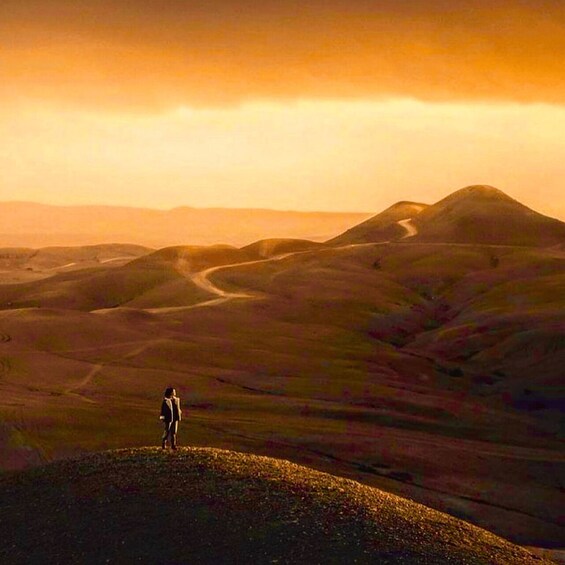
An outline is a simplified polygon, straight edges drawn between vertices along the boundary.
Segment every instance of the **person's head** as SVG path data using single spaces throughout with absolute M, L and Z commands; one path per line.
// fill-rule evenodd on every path
M 172 387 L 170 387 L 166 389 L 164 395 L 166 398 L 170 398 L 174 396 L 175 396 L 176 392 L 174 388 Z

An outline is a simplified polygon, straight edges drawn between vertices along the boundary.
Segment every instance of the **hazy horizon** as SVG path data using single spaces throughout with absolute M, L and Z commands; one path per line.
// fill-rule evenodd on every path
M 555 217 L 565 217 L 562 179 L 565 175 L 565 93 L 562 77 L 565 73 L 565 9 L 554 2 L 438 2 L 427 0 L 401 4 L 392 1 L 270 2 L 215 0 L 204 5 L 181 0 L 163 4 L 152 0 L 125 3 L 48 0 L 6 0 L 0 7 L 0 32 L 5 48 L 0 65 L 0 198 L 78 205 L 97 203 L 165 209 L 179 206 L 327 211 L 380 211 L 400 199 L 431 203 L 464 186 L 481 183 L 496 186 L 533 209 Z
M 77 203 L 70 202 L 66 203 L 58 203 L 54 201 L 11 199 L 0 200 L 0 204 L 17 205 L 33 205 L 62 208 L 106 208 L 129 209 L 142 211 L 169 212 L 185 209 L 190 210 L 222 210 L 288 213 L 305 214 L 320 214 L 337 215 L 341 214 L 362 215 L 375 215 L 400 202 L 411 202 L 431 205 L 464 187 L 480 183 L 470 183 L 447 192 L 436 200 L 413 200 L 402 198 L 400 194 L 378 209 L 338 209 L 286 208 L 243 206 L 204 206 L 187 203 L 179 203 L 168 206 L 143 206 L 123 204 L 116 204 L 109 202 L 100 202 L 88 201 Z M 560 215 L 551 213 L 535 207 L 527 202 L 514 198 L 511 192 L 503 191 L 511 197 L 535 211 L 547 216 L 562 220 L 565 220 L 565 211 Z
M 120 208 L 142 210 L 147 210 L 161 212 L 168 212 L 182 209 L 199 210 L 247 210 L 273 212 L 305 213 L 306 214 L 316 213 L 325 214 L 338 214 L 342 213 L 351 214 L 369 214 L 373 213 L 372 211 L 360 210 L 329 210 L 307 209 L 289 209 L 254 207 L 222 206 L 197 206 L 189 204 L 180 204 L 167 207 L 161 207 L 139 206 L 120 204 L 113 204 L 105 202 L 87 202 L 79 204 L 68 203 L 66 204 L 58 204 L 53 202 L 24 200 L 1 200 L 0 205 L 5 204 L 37 205 L 42 206 L 68 208 L 76 207 L 91 208 Z

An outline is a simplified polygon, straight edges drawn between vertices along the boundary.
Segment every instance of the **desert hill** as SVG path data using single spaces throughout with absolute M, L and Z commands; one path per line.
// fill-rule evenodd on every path
M 423 241 L 467 243 L 483 243 L 532 246 L 547 246 L 562 243 L 565 238 L 565 223 L 538 213 L 528 208 L 497 189 L 489 186 L 477 185 L 459 190 L 426 209 L 413 220 L 419 232 L 415 239 Z
M 227 563 L 422 563 L 435 564 L 550 563 L 490 533 L 436 511 L 379 490 L 280 460 L 214 449 L 182 448 L 175 453 L 148 448 L 99 453 L 82 459 L 52 464 L 29 472 L 0 477 L 0 524 L 3 534 L 0 540 L 0 560 L 11 563 L 54 562 Z
M 338 236 L 328 241 L 327 243 L 337 245 L 355 244 L 372 242 L 376 243 L 402 238 L 407 232 L 398 222 L 408 219 L 412 219 L 429 206 L 426 204 L 403 201 L 395 204 L 388 208 L 384 211 L 355 226 Z
M 0 202 L 0 246 L 9 247 L 82 246 L 104 243 L 127 242 L 153 248 L 190 244 L 195 245 L 228 244 L 242 246 L 264 238 L 302 238 L 320 241 L 326 240 L 368 217 L 367 213 L 300 212 L 254 209 L 236 209 L 180 207 L 168 210 L 110 206 L 54 206 L 24 202 Z
M 436 327 L 430 327 L 428 331 L 419 333 L 407 348 L 465 365 L 482 374 L 490 373 L 492 391 L 504 391 L 515 405 L 530 409 L 551 408 L 558 410 L 561 400 L 560 383 L 565 362 L 565 348 L 563 310 L 565 303 L 565 267 L 561 258 L 551 250 L 535 252 L 525 250 L 497 253 L 489 258 L 492 268 L 470 273 L 453 284 L 435 300 Z
M 0 305 L 6 308 L 27 308 L 31 307 L 54 308 L 63 308 L 88 311 L 122 306 L 148 308 L 154 306 L 188 306 L 210 295 L 193 284 L 190 279 L 191 274 L 212 266 L 249 261 L 259 257 L 250 253 L 230 246 L 217 245 L 213 246 L 177 246 L 150 252 L 143 247 L 144 255 L 130 256 L 125 264 L 119 265 L 111 261 L 94 263 L 94 266 L 76 271 L 67 269 L 51 272 L 52 276 L 25 284 L 0 286 Z M 76 256 L 85 248 L 77 248 Z
M 78 247 L 46 247 L 37 249 L 27 248 L 0 248 L 0 284 L 28 282 L 50 277 L 60 272 L 103 266 L 114 267 L 120 266 L 153 250 L 142 246 L 127 244 L 102 244 L 97 245 Z
M 305 251 L 323 247 L 323 243 L 300 239 L 284 238 L 273 239 L 271 238 L 257 241 L 243 248 L 242 250 L 257 256 L 264 258 L 268 258 L 290 253 Z
M 328 245 L 290 239 L 261 240 L 242 249 L 226 246 L 174 246 L 127 260 L 60 265 L 42 280 L 0 286 L 0 469 L 14 469 L 101 449 L 156 444 L 160 431 L 154 420 L 163 388 L 174 384 L 190 414 L 182 432 L 187 444 L 227 448 L 284 458 L 404 496 L 485 528 L 517 543 L 548 547 L 564 545 L 560 478 L 565 471 L 560 432 L 559 402 L 565 354 L 563 331 L 565 253 L 560 247 L 418 242 L 415 234 L 392 242 Z M 406 234 L 417 224 L 399 220 Z M 501 195 L 489 190 L 497 203 Z
M 409 236 L 411 243 L 419 242 L 532 246 L 548 246 L 564 244 L 565 236 L 565 223 L 538 213 L 528 208 L 494 187 L 483 185 L 475 185 L 458 190 L 431 206 L 401 202 L 329 241 L 334 244 L 393 241 L 398 241 Z M 400 222 L 410 219 L 411 233 L 407 233 L 408 227 Z
M 559 323 L 564 298 L 556 289 L 565 267 L 565 258 L 559 249 L 391 243 L 317 247 L 267 258 L 226 246 L 205 248 L 181 247 L 160 250 L 117 268 L 108 265 L 63 273 L 33 284 L 0 286 L 2 301 L 8 291 L 23 293 L 0 313 L 0 462 L 3 468 L 20 468 L 31 463 L 111 447 L 146 445 L 159 441 L 155 418 L 162 390 L 173 382 L 190 413 L 182 435 L 192 444 L 244 450 L 292 460 L 417 500 L 526 545 L 553 546 L 563 543 L 559 481 L 564 469 L 556 403 L 564 352 Z M 40 304 L 24 306 L 31 288 Z M 526 340 L 534 359 L 523 355 Z

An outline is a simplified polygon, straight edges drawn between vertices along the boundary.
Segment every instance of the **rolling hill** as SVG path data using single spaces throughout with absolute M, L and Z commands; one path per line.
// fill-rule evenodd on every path
M 49 465 L 27 473 L 0 477 L 0 529 L 0 560 L 16 565 L 33 562 L 83 562 L 198 563 L 207 564 L 230 563 L 422 563 L 442 565 L 453 562 L 474 565 L 498 563 L 540 564 L 549 562 L 486 531 L 407 500 L 355 482 L 319 472 L 284 461 L 221 450 L 185 448 L 173 454 L 154 449 L 125 450 L 96 454 L 82 459 Z
M 564 299 L 540 282 L 564 272 L 565 258 L 558 249 L 494 248 L 487 246 L 416 244 L 317 246 L 267 258 L 230 247 L 164 249 L 117 268 L 108 266 L 59 274 L 33 284 L 0 286 L 3 301 L 8 291 L 23 293 L 0 313 L 0 413 L 3 425 L 0 449 L 3 468 L 19 468 L 35 462 L 111 447 L 146 445 L 159 440 L 154 421 L 161 390 L 173 382 L 190 412 L 183 440 L 193 445 L 214 446 L 286 458 L 411 498 L 491 530 L 520 543 L 549 547 L 565 538 L 560 524 L 559 483 L 564 464 L 558 434 L 559 371 L 564 357 L 557 320 Z M 544 372 L 540 377 L 524 364 L 523 347 L 509 347 L 531 336 L 531 349 L 541 352 Z M 513 303 L 504 285 L 521 279 L 524 288 Z M 22 308 L 32 295 L 43 303 Z M 486 310 L 490 321 L 476 323 L 471 316 L 483 317 Z M 34 411 L 22 409 L 31 401 Z
M 206 247 L 190 246 L 179 246 L 166 248 L 140 256 L 131 256 L 124 265 L 96 263 L 88 268 L 83 268 L 79 271 L 65 269 L 61 272 L 52 272 L 50 277 L 18 285 L 0 285 L 0 307 L 9 308 L 61 308 L 87 311 L 127 306 L 147 308 L 153 306 L 187 306 L 209 296 L 191 282 L 190 275 L 210 266 L 248 261 L 258 257 L 248 252 L 229 246 L 219 245 Z
M 407 235 L 405 229 L 398 223 L 409 218 L 416 231 L 410 237 L 411 243 L 419 242 L 532 246 L 543 246 L 562 245 L 565 240 L 565 223 L 538 213 L 528 208 L 494 187 L 483 185 L 475 185 L 458 190 L 431 206 L 404 202 L 399 202 L 383 212 L 356 226 L 329 241 L 335 245 L 351 243 L 378 242 L 398 240 Z
M 154 250 L 140 246 L 127 244 L 102 244 L 97 245 L 78 247 L 48 247 L 36 249 L 28 248 L 0 248 L 0 284 L 29 282 L 51 277 L 58 273 L 98 267 L 103 266 L 115 268 Z
M 538 213 L 528 208 L 497 189 L 489 186 L 477 185 L 459 190 L 426 209 L 413 218 L 419 233 L 415 238 L 420 241 L 466 243 L 484 243 L 508 245 L 537 246 L 548 246 L 562 243 L 565 239 L 565 223 Z
M 366 243 L 374 242 L 375 243 L 388 241 L 400 238 L 406 234 L 405 229 L 397 223 L 404 220 L 413 218 L 428 207 L 426 204 L 402 201 L 395 204 L 384 211 L 353 227 L 342 234 L 328 241 L 327 244 L 340 245 Z
M 308 240 L 285 238 L 279 238 L 277 239 L 266 239 L 255 242 L 243 248 L 242 250 L 262 258 L 269 258 L 284 254 L 306 251 L 323 247 L 323 243 Z
M 394 242 L 325 244 L 292 239 L 264 239 L 241 249 L 228 246 L 175 246 L 148 253 L 132 260 L 59 268 L 42 280 L 0 286 L 0 468 L 17 469 L 90 451 L 157 444 L 160 430 L 154 421 L 162 390 L 173 383 L 182 397 L 189 415 L 180 436 L 186 444 L 241 450 L 286 459 L 404 496 L 480 526 L 520 544 L 551 547 L 564 545 L 560 478 L 565 470 L 560 431 L 559 403 L 565 354 L 563 331 L 565 253 L 560 246 L 426 242 L 407 232 L 418 224 L 395 220 L 405 232 Z M 489 190 L 496 202 L 505 199 Z

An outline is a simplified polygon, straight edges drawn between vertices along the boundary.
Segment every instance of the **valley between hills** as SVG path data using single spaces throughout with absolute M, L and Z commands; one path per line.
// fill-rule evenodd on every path
M 565 539 L 562 519 L 564 462 L 562 429 L 563 368 L 565 364 L 565 223 L 538 214 L 493 187 L 474 186 L 459 190 L 436 204 L 402 202 L 324 242 L 293 238 L 265 239 L 243 247 L 183 245 L 156 249 L 127 244 L 41 249 L 5 248 L 0 255 L 0 469 L 16 470 L 93 451 L 159 444 L 158 409 L 163 388 L 174 385 L 186 411 L 179 437 L 181 445 L 221 448 L 284 459 L 402 496 L 486 529 L 525 546 L 564 547 Z

